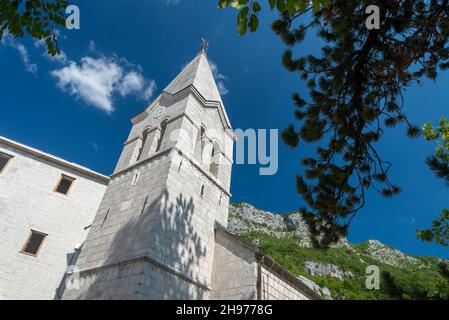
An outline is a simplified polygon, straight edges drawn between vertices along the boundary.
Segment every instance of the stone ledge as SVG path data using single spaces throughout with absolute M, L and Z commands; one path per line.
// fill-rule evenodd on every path
M 122 170 L 111 175 L 111 180 L 117 177 L 125 174 L 137 168 L 153 161 L 163 156 L 164 155 L 168 154 L 172 151 L 177 151 L 179 155 L 185 158 L 191 164 L 195 167 L 207 178 L 229 197 L 233 196 L 220 182 L 217 178 L 214 177 L 203 169 L 198 163 L 198 162 L 191 158 L 176 147 L 174 146 L 168 148 L 153 155 L 141 161 L 137 162 L 131 166 Z
M 117 262 L 107 264 L 100 266 L 95 267 L 81 270 L 74 273 L 79 273 L 80 276 L 90 273 L 97 273 L 104 270 L 113 268 L 120 267 L 127 265 L 141 263 L 148 263 L 183 280 L 200 288 L 206 291 L 211 291 L 211 288 L 205 284 L 204 284 L 192 279 L 178 271 L 158 261 L 147 255 L 144 255 L 136 257 L 127 259 Z

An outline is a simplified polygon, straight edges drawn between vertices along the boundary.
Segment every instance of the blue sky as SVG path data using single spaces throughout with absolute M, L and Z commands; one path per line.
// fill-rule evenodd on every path
M 81 30 L 62 31 L 60 44 L 66 56 L 55 59 L 46 58 L 42 46 L 27 38 L 19 41 L 5 39 L 0 47 L 0 87 L 1 101 L 0 134 L 91 168 L 105 174 L 111 173 L 119 156 L 124 141 L 131 127 L 130 118 L 144 109 L 199 50 L 202 37 L 212 40 L 207 56 L 217 67 L 223 92 L 227 92 L 223 99 L 234 128 L 245 128 L 281 129 L 292 121 L 293 106 L 290 97 L 295 90 L 305 95 L 307 90 L 297 75 L 287 72 L 281 65 L 280 58 L 285 46 L 268 28 L 273 16 L 266 14 L 262 16 L 260 29 L 257 33 L 243 37 L 237 36 L 235 11 L 216 9 L 216 0 L 133 0 L 97 0 L 93 1 L 71 1 L 81 9 Z M 387 131 L 378 147 L 383 157 L 393 162 L 392 179 L 404 189 L 400 195 L 392 199 L 385 199 L 372 192 L 368 193 L 368 203 L 353 222 L 349 238 L 353 243 L 375 238 L 410 254 L 448 257 L 448 249 L 416 240 L 416 229 L 428 226 L 435 215 L 448 205 L 449 190 L 442 181 L 437 180 L 424 163 L 426 157 L 432 153 L 434 146 L 420 139 L 412 140 L 405 136 L 405 127 Z M 237 165 L 233 167 L 232 190 L 234 202 L 246 201 L 258 207 L 279 213 L 297 210 L 303 203 L 295 188 L 295 176 L 301 169 L 298 161 L 313 152 L 313 146 L 301 145 L 294 151 L 279 143 L 279 172 L 273 176 L 259 176 L 259 167 L 252 165 Z M 441 116 L 448 116 L 446 106 L 448 99 L 449 73 L 440 75 L 436 83 L 426 81 L 424 87 L 410 87 L 406 94 L 406 109 L 411 121 L 420 124 L 426 121 L 436 122 Z M 312 37 L 297 52 L 310 52 L 317 49 L 319 43 Z

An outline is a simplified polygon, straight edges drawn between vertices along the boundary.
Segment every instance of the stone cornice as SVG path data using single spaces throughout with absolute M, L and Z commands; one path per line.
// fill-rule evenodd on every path
M 221 191 L 227 195 L 228 197 L 232 196 L 230 192 L 224 187 L 222 185 L 220 181 L 210 173 L 203 169 L 199 163 L 193 159 L 192 159 L 187 155 L 177 148 L 173 148 L 178 151 L 178 154 L 185 158 L 191 164 L 195 167 L 211 182 L 221 189 Z
M 211 183 L 215 184 L 221 191 L 229 197 L 233 195 L 222 185 L 221 181 L 205 170 L 194 160 L 184 153 L 178 148 L 174 146 L 168 148 L 154 154 L 148 158 L 141 161 L 137 162 L 129 167 L 122 170 L 113 174 L 110 178 L 113 179 L 117 177 L 125 174 L 133 170 L 146 164 L 150 163 L 158 158 L 168 154 L 172 151 L 176 152 L 183 157 L 208 179 Z
M 160 157 L 164 155 L 169 154 L 173 147 L 172 147 L 165 149 L 156 153 L 149 157 L 143 160 L 139 161 L 128 167 L 111 175 L 110 179 L 114 179 L 118 176 L 125 174 L 130 171 L 134 170 L 136 168 L 151 162 Z
M 82 166 L 75 163 L 70 162 L 63 159 L 34 148 L 30 147 L 9 139 L 4 137 L 0 136 L 0 145 L 3 144 L 10 147 L 32 155 L 41 159 L 43 159 L 66 168 L 80 173 L 91 178 L 94 178 L 103 184 L 107 185 L 110 179 L 109 177 L 96 172 L 92 170 Z
M 173 94 L 164 91 L 160 94 L 156 100 L 155 100 L 142 112 L 133 117 L 131 121 L 134 125 L 145 119 L 148 114 L 148 111 L 163 98 L 167 98 L 171 100 L 180 97 L 184 97 L 189 94 L 193 96 L 204 108 L 215 108 L 218 110 L 221 122 L 227 134 L 229 134 L 235 141 L 237 138 L 232 128 L 223 106 L 220 101 L 206 100 L 202 94 L 191 84 L 183 89 Z
M 116 262 L 114 262 L 90 268 L 82 269 L 73 273 L 79 273 L 80 276 L 87 275 L 90 273 L 97 273 L 104 270 L 113 268 L 118 267 L 122 267 L 126 265 L 132 264 L 143 263 L 149 263 L 158 268 L 173 275 L 206 291 L 211 291 L 211 288 L 206 284 L 204 284 L 196 280 L 192 279 L 175 269 L 160 262 L 153 258 L 148 255 L 143 255 L 135 257 L 129 258 Z

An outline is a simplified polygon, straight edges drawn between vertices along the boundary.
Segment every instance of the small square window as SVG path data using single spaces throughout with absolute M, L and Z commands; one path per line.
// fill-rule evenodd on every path
M 54 191 L 55 191 L 62 194 L 67 195 L 70 190 L 73 183 L 75 179 L 64 175 L 61 175 L 59 182 Z
M 23 253 L 35 256 L 37 256 L 47 235 L 47 234 L 33 230 L 31 230 L 30 234 L 21 251 Z
M 0 153 L 0 174 L 5 169 L 8 163 L 12 157 L 12 156 L 2 153 Z

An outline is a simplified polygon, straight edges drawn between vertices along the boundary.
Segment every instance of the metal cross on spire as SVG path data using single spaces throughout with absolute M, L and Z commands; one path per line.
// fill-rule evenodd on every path
M 202 49 L 204 52 L 208 52 L 207 51 L 210 41 L 208 39 L 202 38 Z

